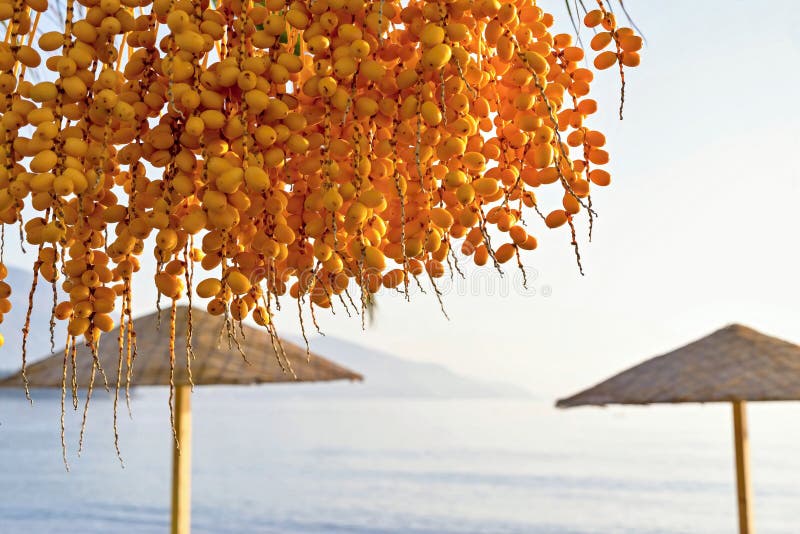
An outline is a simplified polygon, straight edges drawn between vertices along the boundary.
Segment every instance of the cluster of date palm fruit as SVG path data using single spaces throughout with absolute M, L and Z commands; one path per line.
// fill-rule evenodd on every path
M 0 0 L 0 19 L 7 29 L 0 55 L 0 222 L 19 226 L 26 242 L 36 247 L 35 278 L 61 286 L 66 296 L 53 303 L 53 318 L 66 322 L 68 346 L 78 341 L 95 345 L 101 333 L 119 327 L 120 343 L 130 342 L 131 294 L 142 254 L 155 256 L 157 292 L 173 304 L 187 294 L 206 299 L 208 312 L 238 321 L 250 317 L 269 328 L 278 297 L 285 294 L 312 307 L 327 308 L 352 285 L 362 292 L 362 303 L 383 287 L 403 290 L 413 277 L 440 278 L 457 253 L 497 267 L 538 246 L 530 229 L 571 225 L 577 213 L 590 211 L 590 187 L 610 184 L 604 134 L 585 125 L 598 106 L 589 95 L 594 70 L 638 66 L 641 38 L 618 23 L 601 1 L 583 20 L 595 33 L 590 46 L 600 54 L 586 60 L 570 34 L 551 32 L 553 17 L 531 0 L 216 0 L 67 0 L 62 28 L 43 28 L 49 0 Z M 556 188 L 563 196 L 560 206 L 537 206 L 536 188 Z

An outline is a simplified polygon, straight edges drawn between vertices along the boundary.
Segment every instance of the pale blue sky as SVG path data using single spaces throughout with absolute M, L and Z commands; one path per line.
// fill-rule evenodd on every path
M 594 125 L 607 134 L 611 155 L 612 186 L 596 192 L 594 199 L 599 216 L 592 245 L 583 244 L 585 278 L 578 274 L 566 228 L 547 231 L 532 217 L 529 223 L 541 246 L 524 256 L 525 263 L 538 272 L 535 297 L 512 291 L 506 296 L 450 292 L 444 299 L 451 321 L 444 319 L 433 296 L 417 294 L 411 304 L 391 294 L 380 297 L 377 322 L 363 333 L 358 320 L 318 313 L 324 332 L 411 358 L 441 363 L 459 372 L 519 384 L 546 395 L 564 395 L 648 357 L 668 350 L 731 322 L 741 322 L 771 334 L 800 342 L 800 295 L 797 208 L 800 178 L 796 157 L 800 151 L 800 110 L 796 96 L 800 83 L 800 9 L 795 2 L 693 1 L 649 2 L 628 0 L 626 4 L 648 39 L 641 68 L 629 70 L 624 122 L 617 121 L 618 79 L 611 70 L 597 76 L 594 93 L 603 106 Z M 142 314 L 154 308 L 151 269 L 141 273 L 136 310 Z M 293 305 L 276 317 L 282 334 L 299 333 Z M 546 0 L 539 5 L 553 9 L 565 31 L 571 30 L 560 0 Z M 8 245 L 7 259 L 11 264 L 27 266 L 30 262 Z M 553 292 L 548 298 L 540 295 L 547 285 Z M 486 270 L 483 277 L 496 279 L 496 273 Z M 539 198 L 556 203 L 543 192 Z

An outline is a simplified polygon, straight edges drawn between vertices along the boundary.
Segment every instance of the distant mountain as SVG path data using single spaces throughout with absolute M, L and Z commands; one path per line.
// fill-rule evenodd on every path
M 310 340 L 310 346 L 312 351 L 362 374 L 365 378 L 362 384 L 316 384 L 303 390 L 302 394 L 327 395 L 335 392 L 337 396 L 399 397 L 455 398 L 518 397 L 530 397 L 532 393 L 518 386 L 470 378 L 457 374 L 438 364 L 409 360 L 384 351 L 376 350 L 334 337 L 328 335 L 315 337 Z
M 22 331 L 28 306 L 28 298 L 32 280 L 32 272 L 8 265 L 8 277 L 4 280 L 12 287 L 12 294 L 10 298 L 12 305 L 12 310 L 4 315 L 0 330 L 6 341 L 0 349 L 0 373 L 16 370 L 21 366 L 22 342 Z M 52 292 L 51 285 L 47 282 L 39 279 L 33 302 L 30 332 L 27 345 L 27 353 L 31 361 L 41 358 L 50 354 L 49 321 L 52 302 Z M 59 350 L 59 339 L 63 347 L 63 322 L 56 334 L 56 350 Z

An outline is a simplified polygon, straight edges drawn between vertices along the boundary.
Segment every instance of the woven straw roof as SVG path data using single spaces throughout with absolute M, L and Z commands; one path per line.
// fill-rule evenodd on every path
M 792 343 L 760 333 L 742 325 L 732 324 L 685 346 L 663 355 L 648 360 L 575 395 L 558 401 L 557 406 L 562 408 L 586 405 L 715 402 L 742 400 L 753 401 L 800 400 L 800 347 Z
M 305 348 L 286 341 L 281 341 L 295 376 L 281 369 L 266 329 L 257 329 L 243 324 L 244 339 L 236 326 L 238 338 L 246 362 L 234 344 L 230 349 L 226 335 L 219 336 L 225 320 L 220 316 L 213 316 L 202 310 L 192 309 L 193 334 L 192 343 L 195 357 L 191 365 L 192 379 L 195 385 L 229 384 L 254 384 L 270 382 L 361 380 L 362 376 L 313 353 L 308 360 Z M 133 367 L 131 385 L 169 385 L 169 310 L 162 311 L 160 329 L 156 313 L 134 319 L 138 351 Z M 62 387 L 63 357 L 63 350 L 27 367 L 27 375 L 31 388 Z M 178 307 L 176 317 L 175 366 L 175 384 L 187 384 L 185 339 L 188 307 Z M 99 343 L 99 360 L 111 387 L 115 385 L 119 354 L 117 331 L 101 335 Z M 77 381 L 80 388 L 88 385 L 92 363 L 91 351 L 80 344 L 77 351 Z M 18 387 L 22 385 L 21 372 L 0 381 L 0 387 Z M 121 384 L 125 383 L 126 370 L 123 366 Z M 100 385 L 103 379 L 98 375 L 94 386 Z M 71 367 L 67 384 L 71 383 Z

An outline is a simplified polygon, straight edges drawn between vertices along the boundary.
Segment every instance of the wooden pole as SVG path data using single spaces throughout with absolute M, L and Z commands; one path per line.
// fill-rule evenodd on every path
M 171 534 L 189 534 L 191 521 L 191 387 L 187 385 L 180 385 L 175 387 L 175 404 L 174 408 L 175 428 L 178 444 L 173 444 L 172 488 L 171 505 Z
M 735 453 L 735 459 L 737 478 L 737 485 L 739 528 L 739 534 L 754 534 L 753 519 L 751 510 L 752 498 L 750 475 L 749 448 L 749 439 L 747 427 L 746 408 L 746 401 L 733 401 L 733 408 Z

